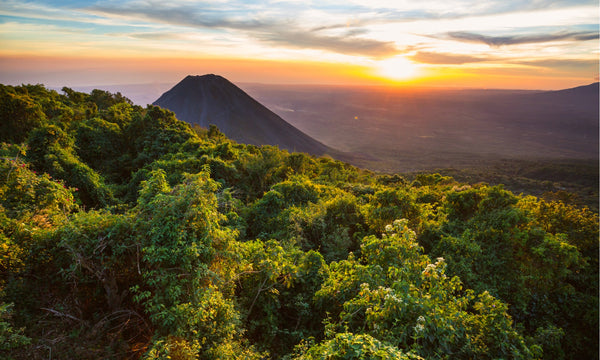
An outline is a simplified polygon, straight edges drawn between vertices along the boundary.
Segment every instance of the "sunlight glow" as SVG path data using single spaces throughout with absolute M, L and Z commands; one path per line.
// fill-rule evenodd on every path
M 175 0 L 168 2 L 130 0 L 109 1 L 57 0 L 0 0 L 0 83 L 42 83 L 61 86 L 114 84 L 153 81 L 172 81 L 186 75 L 204 72 L 226 75 L 233 81 L 272 83 L 381 84 L 399 86 L 444 82 L 453 86 L 471 86 L 540 89 L 560 89 L 593 82 L 598 80 L 598 4 L 590 0 L 535 1 L 531 2 L 496 0 L 477 2 L 470 0 L 357 0 L 313 2 L 298 0 L 253 1 L 231 0 L 200 1 L 194 0 Z M 278 72 L 270 71 L 274 63 Z M 333 69 L 325 74 L 322 69 Z
M 412 62 L 403 57 L 400 56 L 396 57 L 379 61 L 376 66 L 377 70 L 380 75 L 393 80 L 404 80 L 413 78 L 418 75 L 418 66 Z

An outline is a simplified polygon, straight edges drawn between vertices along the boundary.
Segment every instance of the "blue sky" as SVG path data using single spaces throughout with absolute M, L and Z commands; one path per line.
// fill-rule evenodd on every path
M 151 75 L 153 68 L 147 59 L 154 59 L 156 82 L 177 74 L 162 69 L 166 61 L 181 59 L 182 71 L 192 71 L 194 59 L 203 64 L 201 70 L 209 70 L 211 59 L 218 70 L 229 60 L 232 74 L 236 74 L 235 65 L 244 63 L 274 67 L 290 64 L 290 74 L 286 77 L 283 67 L 268 82 L 298 82 L 293 73 L 303 66 L 310 75 L 309 64 L 314 64 L 315 69 L 347 69 L 343 74 L 331 75 L 330 82 L 371 82 L 384 81 L 436 83 L 457 86 L 474 86 L 479 82 L 497 87 L 543 88 L 595 81 L 598 75 L 599 40 L 598 1 L 508 0 L 478 1 L 456 0 L 388 0 L 302 1 L 296 0 L 250 1 L 224 0 L 202 1 L 177 0 L 168 2 L 152 0 L 118 1 L 34 1 L 0 0 L 0 82 L 14 82 L 27 74 L 26 64 L 30 64 L 37 75 L 46 79 L 60 68 L 55 59 L 62 59 L 74 69 L 80 82 L 86 82 L 84 64 L 89 70 L 89 82 L 102 78 L 105 82 L 141 81 Z M 145 59 L 136 76 L 134 66 L 124 64 L 135 59 Z M 327 73 L 304 82 L 328 80 Z M 253 81 L 251 74 L 237 75 L 242 81 Z M 99 59 L 105 59 L 104 65 L 98 65 Z M 115 74 L 110 77 L 111 63 Z

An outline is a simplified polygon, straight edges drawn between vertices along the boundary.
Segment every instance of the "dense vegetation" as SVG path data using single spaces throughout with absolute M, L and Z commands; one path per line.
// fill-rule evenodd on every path
M 599 207 L 599 168 L 598 160 L 579 160 L 575 159 L 567 160 L 558 159 L 554 160 L 539 160 L 513 159 L 509 160 L 487 160 L 484 164 L 467 168 L 436 169 L 438 173 L 452 177 L 456 180 L 471 183 L 485 182 L 491 184 L 503 184 L 506 189 L 518 194 L 522 193 L 539 197 L 548 200 L 560 200 L 566 203 L 585 206 L 597 212 Z
M 334 160 L 232 142 L 215 129 L 192 128 L 161 108 L 133 106 L 125 97 L 97 90 L 88 95 L 63 88 L 63 95 L 39 85 L 0 86 L 0 349 L 0 356 L 17 359 L 84 358 L 264 359 L 589 359 L 598 358 L 598 217 L 595 211 L 562 202 L 512 194 L 501 186 L 469 185 L 439 174 L 418 174 L 413 181 L 398 175 L 377 175 Z

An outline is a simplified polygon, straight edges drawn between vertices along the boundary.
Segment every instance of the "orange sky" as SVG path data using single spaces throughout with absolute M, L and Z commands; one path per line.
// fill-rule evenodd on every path
M 11 70 L 2 74 L 2 82 L 8 84 L 39 83 L 54 87 L 155 83 L 176 83 L 187 75 L 199 75 L 209 73 L 219 74 L 235 82 L 249 82 L 281 84 L 379 85 L 490 88 L 533 89 L 561 89 L 589 83 L 598 80 L 588 74 L 578 72 L 548 73 L 548 71 L 529 71 L 525 69 L 500 68 L 482 69 L 460 68 L 445 68 L 441 67 L 418 70 L 414 77 L 401 79 L 389 78 L 368 66 L 343 63 L 244 59 L 134 58 L 112 58 L 16 56 L 0 56 L 0 68 Z
M 44 0 L 21 1 L 5 0 L 0 4 L 0 84 L 42 83 L 48 86 L 84 86 L 153 83 L 176 83 L 188 74 L 216 73 L 236 82 L 360 85 L 371 84 L 531 89 L 559 89 L 591 83 L 598 80 L 598 2 L 588 0 L 542 0 L 531 3 L 513 0 L 490 0 L 485 2 L 466 0 L 430 0 L 419 2 L 404 0 L 349 0 L 344 2 L 324 0 L 318 3 L 281 0 L 276 2 L 228 0 L 206 2 L 181 0 L 167 2 Z

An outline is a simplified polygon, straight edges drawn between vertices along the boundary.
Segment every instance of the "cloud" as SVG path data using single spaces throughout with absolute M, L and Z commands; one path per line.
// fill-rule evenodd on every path
M 81 27 L 89 25 L 89 33 L 101 36 L 121 35 L 139 39 L 152 39 L 165 41 L 181 39 L 177 34 L 206 35 L 205 49 L 214 44 L 221 48 L 230 47 L 230 43 L 221 39 L 235 39 L 235 44 L 246 44 L 260 54 L 262 45 L 270 45 L 282 49 L 315 49 L 337 54 L 362 56 L 378 59 L 406 53 L 406 48 L 422 44 L 423 38 L 414 37 L 437 28 L 440 34 L 429 37 L 500 46 L 561 40 L 582 41 L 598 39 L 598 34 L 586 17 L 581 21 L 581 7 L 597 0 L 537 0 L 526 2 L 519 0 L 493 0 L 475 3 L 471 0 L 433 1 L 416 2 L 409 0 L 361 0 L 308 2 L 297 0 L 175 0 L 166 2 L 161 0 L 97 0 L 90 5 L 72 1 L 59 6 L 42 5 L 39 0 L 20 1 L 16 0 L 1 0 L 0 13 L 9 16 L 20 14 L 26 18 L 55 21 L 59 16 L 70 27 Z M 531 31 L 541 33 L 501 36 L 490 36 L 486 29 L 515 23 L 523 24 L 522 17 L 535 17 L 533 10 L 544 10 L 557 9 L 561 19 L 567 18 L 568 24 L 550 22 L 531 26 Z M 412 55 L 416 61 L 434 64 L 462 64 L 490 60 L 482 57 L 435 52 L 436 43 L 429 42 L 419 49 L 432 49 Z M 511 14 L 519 20 L 511 22 L 501 17 L 476 18 L 490 14 Z M 568 26 L 569 32 L 543 33 L 551 27 L 560 26 Z M 562 14 L 564 9 L 569 10 L 571 15 Z
M 164 32 L 133 32 L 131 33 L 117 33 L 107 34 L 107 35 L 119 37 L 128 37 L 136 39 L 149 40 L 177 40 L 186 39 L 183 35 L 178 33 Z
M 361 36 L 367 33 L 366 29 L 358 27 L 351 27 L 342 34 L 332 35 L 324 34 L 322 30 L 330 30 L 340 27 L 336 26 L 331 27 L 303 28 L 288 16 L 282 16 L 280 9 L 270 13 L 260 8 L 252 10 L 251 5 L 247 8 L 237 8 L 230 6 L 217 6 L 205 3 L 183 3 L 166 5 L 162 2 L 147 1 L 139 3 L 107 3 L 93 6 L 88 9 L 94 12 L 118 16 L 125 16 L 159 22 L 165 24 L 198 28 L 228 31 L 240 31 L 246 36 L 269 44 L 293 48 L 305 48 L 323 50 L 348 55 L 361 55 L 376 58 L 393 56 L 399 52 L 393 42 L 375 40 Z
M 242 16 L 242 14 L 236 11 L 226 9 L 220 9 L 210 5 L 201 3 L 194 5 L 187 3 L 178 4 L 149 1 L 144 2 L 116 3 L 108 3 L 96 5 L 86 8 L 90 11 L 97 13 L 120 16 L 125 16 L 140 19 L 160 22 L 166 24 L 210 28 L 222 28 L 245 29 L 262 28 L 266 26 L 270 26 L 272 22 L 266 22 L 255 16 Z
M 393 42 L 387 42 L 364 38 L 343 35 L 339 36 L 334 36 L 320 35 L 314 32 L 306 31 L 285 31 L 275 32 L 267 32 L 260 34 L 256 34 L 259 40 L 275 45 L 280 45 L 298 48 L 307 48 L 325 50 L 347 55 L 366 55 L 375 58 L 381 58 L 390 57 L 400 53 Z
M 409 57 L 415 61 L 426 64 L 443 65 L 460 65 L 473 63 L 486 62 L 500 64 L 520 65 L 520 66 L 543 68 L 559 71 L 579 72 L 584 71 L 597 71 L 598 63 L 598 59 L 552 59 L 548 58 L 540 59 L 505 59 L 497 57 L 487 56 L 477 56 L 454 54 L 420 51 Z
M 512 63 L 523 65 L 539 67 L 552 69 L 556 70 L 571 71 L 597 71 L 598 67 L 598 60 L 582 59 L 541 59 L 537 60 L 530 60 L 516 61 Z
M 467 55 L 453 54 L 430 52 L 423 51 L 419 51 L 414 55 L 410 57 L 413 60 L 421 63 L 430 64 L 436 64 L 459 65 L 463 64 L 481 62 L 493 60 L 494 59 L 481 57 Z
M 495 12 L 499 12 L 503 10 L 508 11 L 518 11 L 544 9 L 557 9 L 581 6 L 590 5 L 598 6 L 597 0 L 540 0 L 524 2 L 523 0 L 498 0 L 493 7 Z
M 506 36 L 490 36 L 468 32 L 452 32 L 446 33 L 443 37 L 455 40 L 466 42 L 483 43 L 492 46 L 498 46 L 513 45 L 535 43 L 540 43 L 556 41 L 584 41 L 598 39 L 599 35 L 598 32 L 588 31 L 582 31 L 578 32 L 559 32 L 551 34 L 512 35 Z
M 597 8 L 598 0 L 534 0 L 530 1 L 516 0 L 491 0 L 474 2 L 473 0 L 427 1 L 401 0 L 347 0 L 354 5 L 349 14 L 369 14 L 362 19 L 367 23 L 396 22 L 408 22 L 424 20 L 456 20 L 477 17 L 529 13 L 533 15 L 535 12 L 552 10 L 561 11 L 588 8 L 587 10 Z

